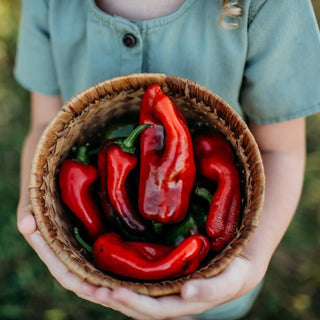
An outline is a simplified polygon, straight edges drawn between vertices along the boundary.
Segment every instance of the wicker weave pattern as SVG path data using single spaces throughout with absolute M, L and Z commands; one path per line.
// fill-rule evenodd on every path
M 140 293 L 152 296 L 157 296 L 178 293 L 182 285 L 188 278 L 211 277 L 216 275 L 223 271 L 234 258 L 241 252 L 257 226 L 262 209 L 264 198 L 264 178 L 262 162 L 258 148 L 249 130 L 243 120 L 220 98 L 207 89 L 195 83 L 181 78 L 159 74 L 135 74 L 105 81 L 83 91 L 66 102 L 62 108 L 43 133 L 40 139 L 35 152 L 31 171 L 30 184 L 30 199 L 39 230 L 48 244 L 56 254 L 70 270 L 92 284 L 113 288 L 124 286 Z M 147 87 L 153 84 L 159 84 L 162 88 L 176 103 L 188 119 L 195 119 L 203 125 L 213 126 L 227 136 L 236 151 L 242 176 L 243 192 L 243 219 L 236 237 L 224 251 L 210 261 L 206 266 L 187 277 L 171 281 L 153 282 L 143 282 L 125 281 L 108 275 L 100 271 L 91 263 L 86 255 L 74 240 L 72 233 L 72 228 L 64 211 L 57 185 L 57 176 L 59 168 L 62 162 L 68 155 L 72 146 L 82 143 L 88 139 L 88 135 L 94 135 L 105 122 L 113 117 L 129 111 L 138 111 L 141 99 Z

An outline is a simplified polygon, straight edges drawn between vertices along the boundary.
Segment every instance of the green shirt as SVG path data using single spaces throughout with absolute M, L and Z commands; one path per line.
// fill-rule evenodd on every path
M 222 9 L 221 0 L 186 0 L 180 7 L 170 14 L 159 18 L 145 21 L 134 21 L 106 14 L 97 7 L 94 0 L 23 0 L 23 7 L 15 71 L 16 79 L 29 90 L 49 95 L 61 95 L 64 100 L 95 83 L 120 75 L 144 72 L 152 72 L 172 74 L 193 80 L 207 87 L 222 97 L 242 116 L 258 124 L 272 123 L 307 116 L 320 110 L 320 45 L 319 32 L 310 1 L 304 0 L 242 0 L 243 16 L 239 19 L 240 27 L 234 30 L 222 29 L 218 22 Z

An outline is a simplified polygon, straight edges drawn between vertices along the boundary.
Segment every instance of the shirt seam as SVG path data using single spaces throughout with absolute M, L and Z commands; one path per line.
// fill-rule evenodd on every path
M 105 25 L 109 26 L 113 26 L 113 22 L 110 20 L 111 16 L 108 18 L 102 17 L 102 13 L 98 12 L 98 8 L 96 7 L 94 7 L 94 5 L 92 1 L 94 1 L 95 0 L 90 0 L 90 7 L 89 9 L 96 18 Z
M 264 0 L 260 5 L 258 9 L 254 12 L 255 13 L 251 15 L 249 11 L 248 18 L 248 28 L 249 28 L 259 14 L 263 7 L 264 7 L 268 0 Z
M 139 21 L 135 22 L 141 31 L 154 31 L 160 29 L 160 28 L 178 20 L 180 18 L 194 5 L 195 5 L 197 1 L 195 0 L 190 0 L 190 2 L 185 4 L 183 8 L 180 7 L 178 10 L 166 16 L 151 20 L 153 25 L 151 26 L 147 23 L 151 21 Z
M 29 82 L 25 80 L 24 76 L 20 74 L 16 68 L 14 68 L 13 73 L 15 79 L 22 87 L 31 92 L 37 92 L 46 95 L 53 96 L 60 95 L 61 97 L 61 93 L 59 87 L 53 88 L 55 89 L 49 88 L 43 88 L 45 87 L 40 88 L 41 84 L 40 86 L 39 83 L 35 83 L 34 81 L 29 81 Z
M 135 26 L 141 31 L 152 30 L 156 30 L 182 17 L 188 9 L 198 1 L 196 0 L 190 0 L 185 2 L 175 11 L 165 16 L 157 18 L 151 20 L 139 21 L 133 21 L 122 17 L 118 17 L 129 25 L 130 23 Z M 98 7 L 94 4 L 94 0 L 90 0 L 90 9 L 93 14 L 98 20 L 104 24 L 109 26 L 116 27 L 116 20 L 112 19 L 118 18 L 107 14 L 102 11 L 100 12 Z

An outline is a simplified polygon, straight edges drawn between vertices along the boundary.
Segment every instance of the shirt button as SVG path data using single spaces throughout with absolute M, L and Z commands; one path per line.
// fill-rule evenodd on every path
M 136 45 L 137 41 L 136 37 L 132 34 L 128 33 L 123 36 L 122 41 L 124 45 L 130 48 L 134 47 Z

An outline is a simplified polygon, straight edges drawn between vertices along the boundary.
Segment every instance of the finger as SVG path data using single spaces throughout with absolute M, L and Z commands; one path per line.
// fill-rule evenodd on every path
M 127 307 L 120 301 L 115 300 L 112 296 L 113 291 L 103 287 L 97 289 L 94 293 L 94 297 L 95 301 L 105 307 L 108 307 L 120 312 L 129 317 L 135 319 L 144 320 L 144 319 L 148 320 L 152 320 L 150 316 L 145 316 L 145 314 L 136 311 L 136 310 Z
M 217 276 L 210 279 L 191 280 L 184 284 L 181 291 L 181 294 L 184 299 L 188 301 L 203 301 L 212 302 L 216 305 L 227 302 L 239 297 L 244 294 L 243 289 L 248 282 L 250 265 L 248 261 L 241 258 L 236 258 L 224 272 Z
M 94 291 L 97 287 L 92 285 L 80 278 L 80 277 L 69 271 L 69 269 L 63 264 L 49 247 L 41 236 L 38 230 L 36 232 L 25 238 L 37 253 L 40 258 L 46 265 L 50 272 L 54 277 L 62 286 L 68 290 L 75 292 L 76 294 L 80 294 L 84 296 L 92 296 Z
M 210 308 L 211 303 L 205 302 L 188 302 L 182 299 L 179 295 L 175 295 L 156 298 L 151 297 L 137 294 L 127 289 L 123 288 L 115 289 L 111 294 L 111 296 L 120 303 L 122 307 L 129 310 L 133 310 L 137 313 L 143 315 L 147 319 L 164 319 L 183 316 L 201 312 L 206 310 Z
M 93 295 L 95 294 L 90 295 L 90 296 L 78 293 L 75 292 L 76 295 L 80 298 L 96 304 L 100 304 L 100 302 L 96 300 L 95 296 Z M 104 305 L 104 307 L 109 307 L 111 306 Z
M 17 227 L 20 233 L 26 236 L 30 235 L 36 231 L 37 227 L 35 219 L 31 211 L 31 205 L 24 205 L 26 206 L 19 207 L 17 211 Z
M 72 291 L 78 296 L 94 303 L 98 303 L 106 307 L 112 308 L 130 316 L 136 317 L 140 316 L 140 314 L 127 310 L 120 304 L 108 297 L 111 291 L 106 288 L 101 288 L 90 284 L 73 273 L 60 261 L 41 236 L 39 231 L 37 231 L 31 235 L 26 237 L 26 239 L 34 250 L 35 250 L 40 258 L 46 265 L 52 275 L 65 289 Z M 103 299 L 99 297 L 99 293 L 102 289 L 103 293 Z

